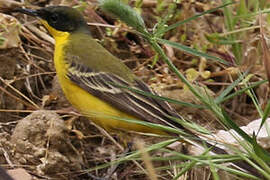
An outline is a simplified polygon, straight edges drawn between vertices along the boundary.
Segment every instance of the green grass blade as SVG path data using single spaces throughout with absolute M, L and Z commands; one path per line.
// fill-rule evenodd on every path
M 219 180 L 220 179 L 217 172 L 216 168 L 215 168 L 213 163 L 210 159 L 209 161 L 209 164 L 210 170 L 212 174 L 214 180 Z
M 215 103 L 219 104 L 219 102 L 221 102 L 224 98 L 226 96 L 242 81 L 247 74 L 248 72 L 247 70 L 245 73 L 240 75 L 238 79 L 236 80 L 229 86 L 216 98 L 215 97 L 215 101 L 214 99 Z
M 101 169 L 103 169 L 110 166 L 132 160 L 136 159 L 140 156 L 141 152 L 137 151 L 133 151 L 135 152 L 131 152 L 130 154 L 123 157 L 121 157 L 115 160 L 98 166 L 85 170 L 85 172 L 89 172 L 94 171 Z M 180 139 L 175 138 L 174 139 L 170 139 L 165 141 L 160 142 L 145 148 L 145 152 L 150 152 L 156 150 L 162 149 L 162 148 L 167 146 L 179 140 Z
M 173 180 L 176 180 L 186 172 L 196 165 L 197 162 L 194 160 L 193 160 L 188 164 L 187 165 L 187 166 L 182 169 L 176 177 L 175 176 Z M 206 148 L 204 152 L 203 152 L 201 156 L 202 156 L 206 155 L 210 152 L 211 148 Z
M 258 156 L 266 162 L 270 162 L 270 153 L 263 148 L 257 143 L 255 133 L 253 136 L 253 144 L 254 150 L 257 156 Z
M 223 45 L 230 45 L 235 44 L 240 42 L 238 41 L 233 41 L 229 40 L 226 38 L 221 36 L 221 35 L 217 33 L 214 33 L 210 34 L 206 34 L 205 36 L 208 41 L 214 44 Z
M 193 55 L 206 58 L 207 59 L 208 59 L 219 62 L 226 65 L 229 65 L 230 63 L 218 57 L 213 56 L 202 52 L 189 47 L 182 44 L 170 41 L 163 39 L 157 38 L 157 41 L 163 44 L 166 44 L 174 48 L 178 49 L 187 53 Z
M 181 129 L 177 128 L 170 127 L 165 125 L 157 124 L 144 121 L 132 119 L 127 118 L 123 118 L 112 116 L 110 116 L 102 115 L 103 118 L 114 119 L 126 122 L 133 124 L 141 125 L 151 128 L 155 129 L 160 130 L 163 132 L 173 133 L 178 134 L 180 134 L 187 137 L 188 136 L 189 138 L 190 134 L 188 134 Z
M 237 18 L 247 18 L 256 16 L 260 14 L 266 14 L 270 13 L 270 9 L 262 9 L 264 10 L 253 12 L 251 12 L 247 14 L 235 16 Z
M 184 127 L 188 129 L 192 129 L 197 132 L 199 132 L 203 134 L 209 134 L 207 135 L 211 134 L 208 130 L 197 124 L 192 122 L 188 122 L 183 119 L 181 119 L 174 117 L 170 116 L 169 118 L 173 120 Z
M 232 31 L 234 30 L 235 22 L 235 18 L 233 17 L 232 10 L 225 6 L 224 9 L 225 24 L 228 31 Z M 239 64 L 241 59 L 242 55 L 241 47 L 239 43 L 235 43 L 237 44 L 232 44 L 232 50 L 234 55 L 236 59 L 236 63 Z M 229 40 L 232 41 L 237 41 L 237 34 L 230 34 L 228 37 Z M 223 3 L 227 3 L 231 2 L 231 0 L 223 0 Z
M 235 130 L 240 136 L 252 145 L 255 152 L 257 156 L 264 160 L 264 161 L 269 162 L 270 162 L 270 153 L 267 151 L 257 143 L 255 135 L 252 136 L 254 137 L 251 137 L 247 134 L 240 128 L 235 124 L 227 114 L 224 110 L 223 113 L 223 114 L 226 120 L 226 125 L 231 128 Z
M 159 38 L 160 34 L 164 34 L 166 32 L 176 28 L 177 27 L 190 21 L 197 19 L 197 18 L 206 14 L 207 14 L 217 11 L 219 9 L 223 8 L 232 4 L 235 4 L 232 2 L 228 2 L 230 3 L 225 3 L 222 5 L 212 9 L 208 10 L 196 15 L 182 21 L 180 21 L 176 23 L 169 26 L 162 31 L 161 31 L 156 34 Z
M 195 166 L 197 162 L 196 161 L 192 161 L 189 163 L 181 169 L 181 171 L 172 179 L 174 180 L 178 180 L 180 176 L 181 176 L 188 171 L 192 169 L 191 168 Z
M 256 82 L 247 87 L 241 89 L 236 92 L 231 94 L 227 96 L 222 99 L 219 100 L 221 101 L 216 100 L 216 103 L 219 104 L 238 95 L 242 94 L 243 92 L 247 92 L 246 91 L 258 86 L 267 82 L 269 81 L 267 80 L 263 80 Z
M 235 130 L 237 133 L 239 135 L 244 139 L 251 144 L 253 143 L 253 139 L 236 124 L 235 124 L 234 120 L 233 122 L 232 120 L 224 110 L 222 110 L 222 115 L 223 113 L 224 119 L 226 121 L 223 121 L 228 128 L 231 129 Z
M 268 100 L 268 102 L 263 114 L 262 120 L 260 126 L 259 131 L 258 129 L 257 135 L 259 133 L 263 125 L 268 117 L 270 113 L 270 100 Z
M 185 160 L 195 161 L 198 163 L 195 165 L 200 166 L 210 165 L 209 164 L 209 159 L 208 161 L 206 156 L 205 160 L 203 160 L 199 157 L 201 156 L 191 156 L 183 154 L 178 152 L 165 149 L 165 152 L 167 152 L 175 156 L 178 156 Z M 242 177 L 253 179 L 260 180 L 260 178 L 256 177 L 255 176 L 239 170 L 227 167 L 221 164 L 213 163 L 213 166 L 216 168 L 221 169 L 230 173 L 241 176 Z M 214 156 L 211 156 L 211 158 L 214 158 Z M 223 162 L 221 161 L 220 161 L 221 163 Z M 182 167 L 181 164 L 180 167 Z M 223 161 L 226 162 L 228 161 Z

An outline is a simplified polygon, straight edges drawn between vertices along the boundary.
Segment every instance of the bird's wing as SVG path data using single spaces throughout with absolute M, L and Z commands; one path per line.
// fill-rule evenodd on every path
M 183 128 L 181 125 L 173 121 L 169 116 L 179 117 L 179 115 L 171 108 L 167 102 L 149 97 L 144 95 L 133 92 L 122 87 L 131 87 L 131 88 L 150 93 L 155 94 L 145 83 L 138 79 L 133 81 L 132 85 L 119 76 L 110 73 L 104 72 L 95 72 L 90 68 L 82 64 L 73 61 L 69 64 L 68 73 L 67 75 L 70 80 L 86 91 L 104 101 L 110 104 L 114 107 L 125 113 L 130 114 L 141 120 L 148 121 L 146 122 L 156 123 L 173 127 Z
M 76 84 L 91 94 L 103 100 L 122 111 L 131 114 L 139 119 L 144 121 L 166 125 L 172 127 L 177 127 L 187 132 L 192 134 L 189 130 L 171 120 L 168 116 L 180 117 L 173 110 L 167 102 L 163 101 L 139 94 L 133 92 L 119 87 L 120 86 L 129 86 L 130 88 L 130 83 L 127 82 L 120 77 L 113 74 L 108 73 L 104 72 L 95 72 L 91 69 L 81 64 L 76 63 L 72 62 L 69 69 L 67 76 Z M 195 144 L 203 145 L 211 149 L 212 152 L 219 154 L 228 154 L 228 152 L 223 149 L 209 143 L 198 136 L 193 134 L 193 140 Z M 155 94 L 146 84 L 139 80 L 135 80 L 131 88 Z M 242 169 L 243 169 L 258 175 L 257 171 L 246 162 L 240 161 L 233 164 Z

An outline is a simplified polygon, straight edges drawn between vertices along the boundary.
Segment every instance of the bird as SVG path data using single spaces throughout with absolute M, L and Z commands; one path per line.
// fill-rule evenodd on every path
M 81 113 L 89 118 L 97 124 L 109 131 L 126 130 L 159 134 L 167 134 L 160 130 L 141 125 L 119 120 L 118 118 L 141 120 L 147 122 L 165 125 L 176 128 L 180 125 L 168 117 L 171 116 L 181 118 L 172 107 L 166 102 L 132 92 L 126 89 L 121 88 L 120 86 L 130 87 L 139 90 L 153 94 L 156 94 L 149 86 L 137 77 L 134 74 L 122 61 L 114 56 L 97 42 L 91 35 L 89 28 L 81 13 L 75 9 L 65 6 L 51 6 L 37 10 L 21 9 L 20 11 L 26 14 L 41 18 L 41 22 L 48 30 L 55 40 L 54 63 L 57 75 L 62 89 L 69 102 Z
M 228 154 L 225 150 L 209 143 L 198 136 L 191 130 L 174 121 L 172 117 L 181 119 L 181 116 L 165 101 L 141 94 L 135 92 L 123 87 L 129 87 L 133 89 L 156 95 L 158 94 L 153 90 L 133 73 L 122 61 L 113 55 L 101 45 L 92 37 L 88 26 L 82 14 L 76 9 L 66 6 L 49 6 L 35 10 L 22 8 L 15 11 L 39 18 L 42 24 L 44 25 L 55 40 L 54 63 L 57 75 L 62 89 L 69 102 L 83 115 L 90 118 L 96 124 L 111 132 L 124 131 L 132 131 L 164 135 L 172 135 L 172 132 L 166 132 L 162 129 L 150 127 L 140 123 L 135 123 L 129 120 L 135 120 L 143 122 L 152 123 L 178 129 L 193 137 L 193 141 L 210 148 L 212 152 L 219 154 Z M 248 171 L 252 171 L 250 166 L 244 162 L 234 162 L 236 166 Z M 253 171 L 254 175 L 257 172 Z

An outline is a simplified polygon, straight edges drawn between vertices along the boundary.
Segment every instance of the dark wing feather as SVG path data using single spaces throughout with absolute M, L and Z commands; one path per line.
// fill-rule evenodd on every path
M 67 75 L 69 79 L 82 88 L 91 94 L 97 97 L 110 104 L 120 110 L 124 112 L 132 115 L 141 120 L 149 122 L 154 123 L 165 125 L 172 127 L 177 127 L 182 129 L 183 127 L 179 124 L 170 119 L 169 116 L 179 117 L 179 115 L 171 108 L 167 102 L 156 99 L 133 92 L 120 87 L 121 86 L 130 87 L 146 92 L 150 93 L 155 94 L 145 83 L 139 80 L 136 80 L 131 84 L 126 81 L 122 78 L 113 74 L 105 72 L 95 72 L 90 68 L 78 63 L 72 62 L 70 65 L 69 70 Z

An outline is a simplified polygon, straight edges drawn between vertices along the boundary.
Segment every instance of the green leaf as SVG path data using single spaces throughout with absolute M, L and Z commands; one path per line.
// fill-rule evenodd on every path
M 123 3 L 119 0 L 99 0 L 99 5 L 101 8 L 103 10 L 115 16 L 125 23 L 129 26 L 133 27 L 136 30 L 144 34 L 147 33 L 147 28 L 146 30 L 144 21 L 140 15 L 133 9 L 129 6 Z

